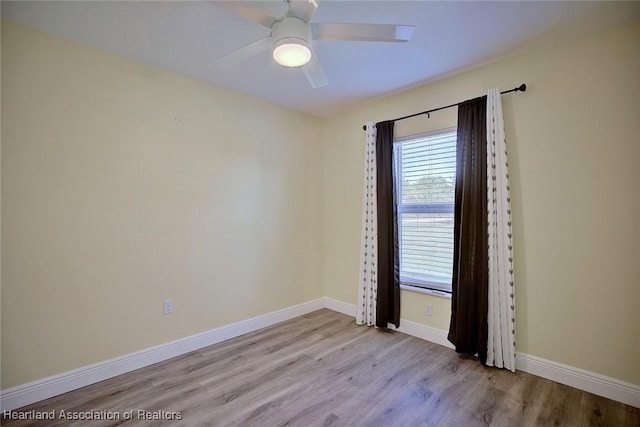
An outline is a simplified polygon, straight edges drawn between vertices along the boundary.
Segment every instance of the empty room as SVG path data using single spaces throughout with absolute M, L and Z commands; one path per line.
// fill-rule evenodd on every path
M 126 425 L 227 426 L 640 426 L 640 2 L 233 0 L 225 1 L 1 1 L 1 143 L 0 424 L 10 426 Z

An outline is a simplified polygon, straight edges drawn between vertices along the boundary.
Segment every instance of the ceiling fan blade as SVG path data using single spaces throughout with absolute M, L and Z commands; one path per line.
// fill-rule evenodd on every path
M 289 0 L 289 10 L 286 16 L 292 16 L 297 17 L 302 19 L 308 23 L 312 18 L 316 11 L 318 6 L 319 0 Z
M 368 24 L 342 24 L 320 23 L 313 23 L 311 27 L 314 40 L 334 40 L 357 41 L 399 42 L 405 42 L 410 39 L 416 27 L 409 25 Z
M 314 89 L 325 86 L 328 84 L 327 78 L 316 56 L 315 52 L 312 52 L 311 60 L 305 65 L 302 68 L 305 75 L 310 84 Z
M 272 46 L 272 41 L 270 36 L 269 36 L 245 46 L 215 61 L 214 67 L 218 69 L 225 69 L 230 68 L 238 64 L 263 51 L 270 49 Z
M 242 1 L 234 0 L 224 0 L 222 1 L 207 1 L 211 4 L 224 9 L 234 14 L 269 28 L 273 27 L 272 26 L 278 19 L 270 16 L 261 10 L 248 5 Z

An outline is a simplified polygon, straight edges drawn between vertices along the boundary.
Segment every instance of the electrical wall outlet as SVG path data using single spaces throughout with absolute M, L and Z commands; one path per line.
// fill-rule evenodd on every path
M 173 313 L 174 309 L 174 304 L 172 299 L 167 299 L 163 301 L 163 314 L 165 315 Z
M 425 306 L 425 315 L 428 316 L 432 316 L 432 304 L 430 303 L 426 303 Z

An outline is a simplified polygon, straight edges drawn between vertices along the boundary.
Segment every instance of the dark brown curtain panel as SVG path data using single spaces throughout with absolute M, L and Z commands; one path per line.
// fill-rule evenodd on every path
M 386 328 L 390 322 L 399 328 L 400 316 L 399 257 L 397 234 L 397 223 L 396 218 L 397 212 L 394 188 L 393 161 L 393 143 L 394 121 L 384 121 L 376 124 L 377 131 L 376 144 L 378 236 L 378 266 L 377 289 L 376 318 L 376 326 Z
M 486 122 L 486 96 L 461 103 L 458 108 L 457 149 L 457 162 L 455 196 L 453 277 L 452 286 L 452 312 L 448 340 L 454 344 L 457 352 L 473 355 L 477 353 L 481 363 L 486 364 L 488 330 L 487 321 L 488 299 L 488 249 L 487 226 L 487 175 Z

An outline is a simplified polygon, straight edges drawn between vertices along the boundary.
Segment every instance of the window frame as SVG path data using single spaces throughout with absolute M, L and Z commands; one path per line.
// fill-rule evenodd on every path
M 406 213 L 449 213 L 454 214 L 455 208 L 455 200 L 450 203 L 439 202 L 419 205 L 414 204 L 408 205 L 402 205 L 402 178 L 401 147 L 403 143 L 418 139 L 422 139 L 444 134 L 457 133 L 457 127 L 449 127 L 432 131 L 394 138 L 394 194 L 396 201 L 396 220 L 398 235 L 398 248 L 399 252 L 398 257 L 399 263 L 402 252 L 402 225 L 401 214 Z M 400 264 L 398 265 L 399 277 L 401 287 L 410 287 L 424 289 L 430 291 L 443 292 L 449 296 L 452 291 L 452 283 L 424 280 L 412 277 L 403 276 Z

